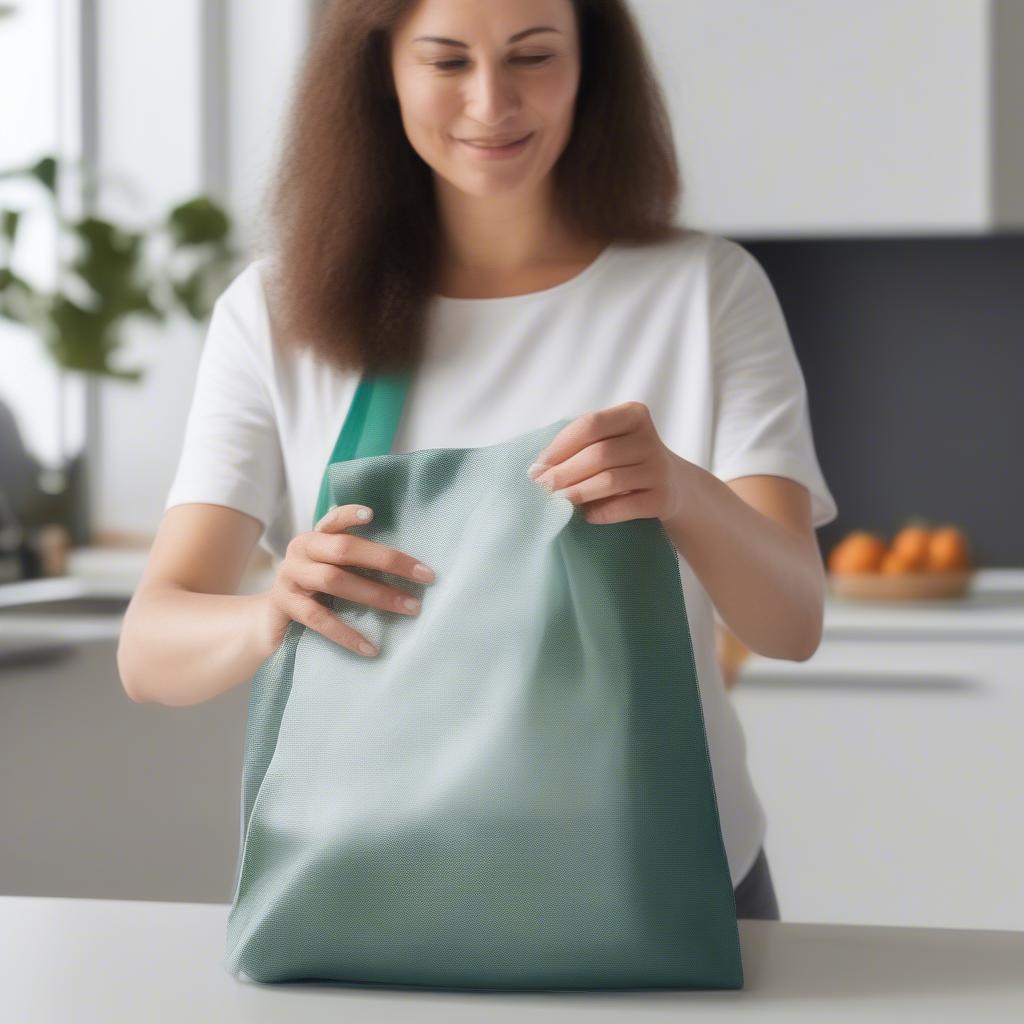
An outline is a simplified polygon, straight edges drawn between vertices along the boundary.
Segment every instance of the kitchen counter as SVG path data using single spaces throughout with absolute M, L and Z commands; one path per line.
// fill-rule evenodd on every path
M 891 634 L 957 637 L 1024 638 L 1024 570 L 1009 568 L 978 569 L 971 580 L 967 593 L 961 598 L 906 600 L 881 600 L 840 597 L 829 592 L 826 602 L 823 627 L 824 633 L 833 637 Z
M 731 698 L 743 725 L 748 766 L 768 822 L 765 846 L 783 916 L 793 921 L 929 928 L 1024 930 L 1024 744 L 1024 615 L 1015 630 L 1008 621 L 1010 603 L 1022 596 L 1007 586 L 1004 612 L 983 604 L 1001 593 L 994 587 L 961 600 L 899 608 L 899 601 L 862 607 L 832 599 L 825 614 L 839 617 L 811 659 L 801 663 L 752 655 L 741 665 Z
M 964 597 L 928 600 L 867 600 L 827 594 L 824 621 L 825 633 L 852 634 L 881 627 L 888 630 L 993 634 L 998 633 L 1024 636 L 1024 568 L 978 568 Z M 129 599 L 141 578 L 149 551 L 80 547 L 69 552 L 68 575 L 0 585 L 0 610 L 22 604 L 28 613 L 33 603 L 91 596 Z M 244 573 L 238 593 L 254 593 L 268 588 L 273 582 L 275 567 L 254 558 Z
M 680 1019 L 772 1022 L 901 1019 L 1019 1021 L 1024 1007 L 1024 932 L 876 927 L 756 921 L 739 921 L 745 980 L 744 990 L 710 991 L 665 990 L 558 993 L 497 993 L 402 989 L 327 982 L 292 982 L 273 986 L 241 981 L 226 972 L 221 963 L 228 905 L 218 904 L 0 896 L 0 996 L 3 1019 L 34 1024 L 111 1022 L 252 1021 L 409 1021 L 457 1024 L 461 1021 L 663 1021 Z

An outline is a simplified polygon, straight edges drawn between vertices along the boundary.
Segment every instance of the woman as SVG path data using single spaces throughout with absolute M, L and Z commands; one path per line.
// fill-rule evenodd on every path
M 815 457 L 803 380 L 776 297 L 760 264 L 728 239 L 672 226 L 680 187 L 664 105 L 628 8 L 619 0 L 343 0 L 328 9 L 302 69 L 269 212 L 269 244 L 220 296 L 200 364 L 180 463 L 146 570 L 126 616 L 117 658 L 123 684 L 134 700 L 194 704 L 250 679 L 296 619 L 356 652 L 365 639 L 315 599 L 319 591 L 395 611 L 404 593 L 342 568 L 346 564 L 378 568 L 413 581 L 416 558 L 345 533 L 358 522 L 356 505 L 337 506 L 308 532 L 324 467 L 362 371 L 417 367 L 393 451 L 489 445 L 571 414 L 574 418 L 543 452 L 536 483 L 560 491 L 594 524 L 658 516 L 678 551 L 722 829 L 740 917 L 779 918 L 764 848 L 765 816 L 747 772 L 743 731 L 725 690 L 713 648 L 716 613 L 749 649 L 770 657 L 804 661 L 820 643 L 825 576 L 813 528 L 835 518 L 836 509 Z M 268 593 L 236 595 L 249 554 L 259 539 L 282 560 Z

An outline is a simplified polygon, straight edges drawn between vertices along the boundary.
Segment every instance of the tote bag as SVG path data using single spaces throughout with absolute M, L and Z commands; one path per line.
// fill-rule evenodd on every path
M 423 602 L 413 618 L 320 593 L 318 599 L 376 644 L 380 654 L 364 658 L 296 621 L 252 679 L 243 764 L 239 855 L 223 965 L 232 975 L 261 983 L 306 979 L 421 988 L 529 990 L 744 987 L 735 902 L 723 841 L 676 552 L 659 519 L 591 525 L 571 502 L 546 491 L 526 476 L 527 468 L 570 418 L 488 446 L 389 453 L 409 382 L 409 371 L 361 379 L 323 478 L 314 523 L 334 504 L 366 503 L 375 516 L 350 532 L 415 556 L 435 570 L 436 582 L 424 585 L 382 571 L 349 566 L 348 570 L 411 592 Z

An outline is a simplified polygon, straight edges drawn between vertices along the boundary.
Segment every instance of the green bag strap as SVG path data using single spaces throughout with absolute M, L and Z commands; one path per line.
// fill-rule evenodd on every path
M 313 528 L 330 507 L 329 468 L 333 463 L 358 458 L 387 454 L 390 450 L 401 418 L 412 373 L 411 368 L 377 376 L 362 375 L 323 475 L 313 521 Z

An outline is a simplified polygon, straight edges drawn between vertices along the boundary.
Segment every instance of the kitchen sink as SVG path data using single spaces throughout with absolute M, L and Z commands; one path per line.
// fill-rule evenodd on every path
M 100 580 L 81 577 L 57 577 L 22 581 L 0 585 L 0 670 L 7 671 L 33 662 L 58 660 L 70 656 L 80 644 L 116 638 L 131 596 L 131 582 L 122 580 Z
M 100 616 L 123 615 L 131 598 L 132 588 L 129 582 L 118 580 L 102 580 L 66 576 L 28 580 L 0 585 L 0 616 L 23 615 Z
M 131 596 L 115 595 L 83 595 L 75 597 L 41 599 L 9 604 L 0 604 L 0 616 L 33 614 L 46 615 L 124 615 Z

